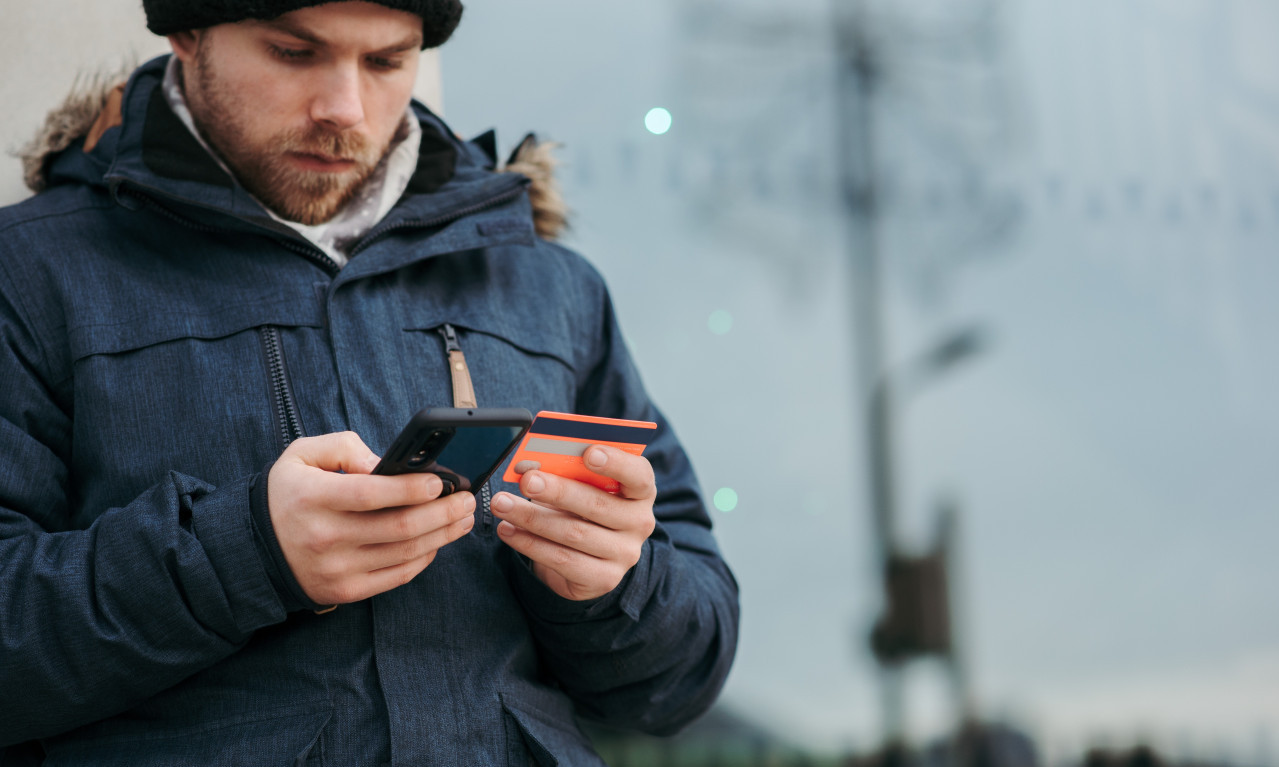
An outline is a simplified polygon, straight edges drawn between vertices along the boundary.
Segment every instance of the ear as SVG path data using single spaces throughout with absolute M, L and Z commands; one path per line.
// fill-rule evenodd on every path
M 174 53 L 184 66 L 188 66 L 194 61 L 199 43 L 199 37 L 203 30 L 191 30 L 172 34 L 167 36 Z

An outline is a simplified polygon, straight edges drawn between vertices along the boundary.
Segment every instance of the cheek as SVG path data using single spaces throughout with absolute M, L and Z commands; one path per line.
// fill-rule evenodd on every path
M 412 95 L 412 81 L 407 86 L 401 85 L 394 87 L 377 87 L 369 89 L 365 102 L 366 116 L 379 138 L 386 142 L 390 140 L 400 125 Z

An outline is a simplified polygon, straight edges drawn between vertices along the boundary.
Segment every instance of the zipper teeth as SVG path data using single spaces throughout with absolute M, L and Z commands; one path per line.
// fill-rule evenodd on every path
M 262 333 L 265 340 L 271 379 L 276 401 L 276 410 L 279 417 L 282 441 L 286 447 L 300 435 L 300 423 L 294 406 L 289 397 L 283 362 L 283 356 L 280 336 L 277 328 L 265 328 Z
M 439 226 L 469 215 L 480 212 L 515 198 L 524 192 L 525 188 L 522 184 L 509 191 L 450 213 L 428 219 L 412 219 L 398 222 L 368 236 L 351 251 L 349 256 L 353 258 L 378 239 L 391 232 L 406 228 L 431 227 Z
M 480 521 L 481 525 L 485 528 L 492 526 L 493 518 L 490 507 L 492 491 L 491 490 L 491 478 L 482 485 L 480 496 L 480 507 L 482 511 Z

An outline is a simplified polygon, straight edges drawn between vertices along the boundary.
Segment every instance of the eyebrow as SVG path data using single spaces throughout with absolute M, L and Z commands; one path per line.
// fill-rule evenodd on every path
M 308 43 L 320 46 L 327 46 L 329 42 L 304 26 L 295 23 L 290 20 L 275 19 L 263 22 L 264 25 Z M 368 53 L 372 55 L 383 55 L 400 53 L 420 48 L 423 40 L 422 34 L 419 30 L 402 41 Z

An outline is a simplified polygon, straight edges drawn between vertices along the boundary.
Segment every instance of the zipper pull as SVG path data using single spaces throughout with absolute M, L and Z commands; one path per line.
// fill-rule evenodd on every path
M 476 397 L 468 367 L 455 330 L 451 325 L 446 323 L 438 330 L 443 338 L 448 356 L 453 388 L 454 408 L 473 408 L 477 407 Z

